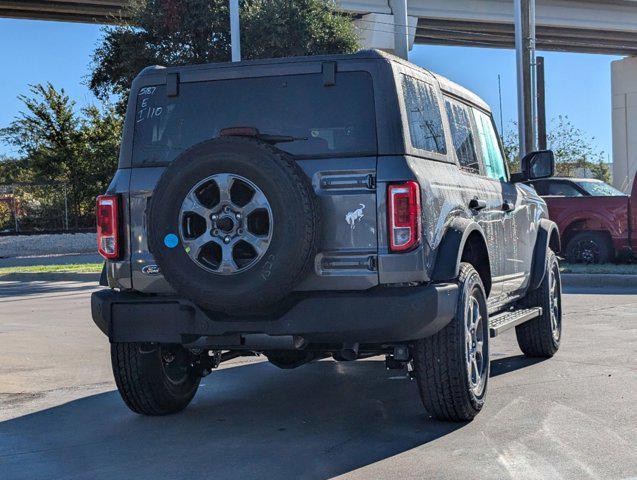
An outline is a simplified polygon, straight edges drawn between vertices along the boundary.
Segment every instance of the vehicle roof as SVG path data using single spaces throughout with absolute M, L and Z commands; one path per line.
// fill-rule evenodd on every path
M 439 83 L 441 90 L 452 95 L 466 100 L 487 111 L 491 111 L 489 105 L 476 94 L 441 75 L 437 74 L 389 53 L 374 49 L 370 50 L 362 50 L 353 54 L 338 54 L 311 56 L 304 56 L 248 60 L 237 62 L 221 62 L 172 67 L 150 66 L 142 70 L 138 76 L 142 76 L 154 73 L 159 69 L 169 72 L 197 71 L 213 69 L 240 68 L 246 66 L 269 65 L 331 61 L 364 60 L 379 60 L 397 63 L 421 71 L 434 77 Z
M 439 83 L 442 90 L 454 96 L 465 99 L 486 111 L 491 112 L 490 106 L 480 97 L 466 88 L 452 81 L 441 75 L 431 72 L 430 73 L 435 76 Z

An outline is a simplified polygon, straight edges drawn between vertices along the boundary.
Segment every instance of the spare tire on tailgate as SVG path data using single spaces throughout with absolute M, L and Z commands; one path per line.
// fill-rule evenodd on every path
M 258 314 L 257 308 L 270 306 L 288 295 L 312 266 L 316 252 L 319 226 L 315 195 L 306 176 L 291 156 L 261 141 L 239 137 L 223 137 L 199 144 L 180 155 L 163 173 L 154 191 L 150 207 L 148 231 L 150 248 L 165 278 L 177 292 L 205 308 L 218 311 Z

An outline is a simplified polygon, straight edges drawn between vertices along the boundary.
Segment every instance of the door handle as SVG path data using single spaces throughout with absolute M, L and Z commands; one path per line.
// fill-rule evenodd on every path
M 512 211 L 514 209 L 514 205 L 510 202 L 506 200 L 505 200 L 502 205 L 502 210 L 506 212 Z
M 486 205 L 486 201 L 480 199 L 476 198 L 471 199 L 469 203 L 469 208 L 472 210 L 478 211 L 486 208 L 487 204 Z

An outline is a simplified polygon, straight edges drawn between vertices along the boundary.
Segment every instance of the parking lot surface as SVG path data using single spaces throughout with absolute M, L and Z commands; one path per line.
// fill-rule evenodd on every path
M 206 377 L 192 405 L 181 414 L 153 419 L 132 414 L 124 405 L 116 391 L 110 369 L 108 342 L 90 320 L 89 296 L 95 285 L 87 282 L 0 282 L 0 479 L 238 478 L 245 479 L 282 478 L 302 479 L 351 478 L 614 479 L 637 478 L 637 360 L 637 291 L 629 289 L 570 290 L 564 297 L 564 338 L 561 350 L 550 360 L 525 359 L 518 350 L 513 331 L 498 337 L 492 343 L 492 371 L 486 408 L 469 424 L 444 423 L 431 420 L 421 407 L 415 384 L 398 371 L 386 371 L 382 357 L 351 363 L 321 361 L 290 371 L 280 370 L 261 359 L 236 359 Z

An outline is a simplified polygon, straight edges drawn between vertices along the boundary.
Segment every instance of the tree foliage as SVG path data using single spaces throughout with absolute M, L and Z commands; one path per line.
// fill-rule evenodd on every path
M 567 116 L 558 116 L 551 126 L 550 130 L 547 134 L 547 140 L 548 148 L 554 151 L 556 162 L 556 175 L 567 177 L 586 175 L 610 183 L 610 168 L 604 161 L 605 153 L 594 145 L 595 137 L 589 137 L 580 129 L 574 126 Z M 515 172 L 520 170 L 518 139 L 517 129 L 513 125 L 504 136 L 503 141 L 506 158 L 510 171 Z
M 0 231 L 4 230 L 10 227 L 11 222 L 12 218 L 12 213 L 10 208 L 6 202 L 0 201 Z
M 18 96 L 25 108 L 8 127 L 0 130 L 0 139 L 16 148 L 22 158 L 3 162 L 0 171 L 1 180 L 9 182 L 55 183 L 68 186 L 68 199 L 74 225 L 78 226 L 85 217 L 93 215 L 95 196 L 105 191 L 116 169 L 122 121 L 112 106 L 106 105 L 102 108 L 90 106 L 78 111 L 74 102 L 66 94 L 63 89 L 58 91 L 50 84 L 30 86 L 30 95 Z M 51 195 L 61 193 L 51 191 Z
M 98 97 L 105 99 L 115 95 L 124 100 L 135 76 L 146 66 L 159 64 L 169 66 L 230 61 L 229 0 L 133 0 L 125 13 L 125 24 L 104 28 L 104 39 L 94 52 L 90 88 Z M 349 17 L 339 12 L 332 0 L 241 0 L 240 5 L 242 58 L 251 59 L 288 56 L 354 52 L 358 47 L 358 40 Z
M 354 30 L 350 17 L 337 12 L 333 3 L 329 1 L 313 0 L 255 0 L 251 2 L 245 2 L 242 17 L 243 26 L 242 37 L 242 46 L 245 50 L 245 58 L 250 59 L 344 53 L 352 53 L 358 49 L 358 38 Z
M 29 167 L 29 161 L 25 158 L 12 158 L 2 156 L 4 157 L 0 157 L 0 185 L 5 184 L 24 183 L 33 182 L 32 173 Z

